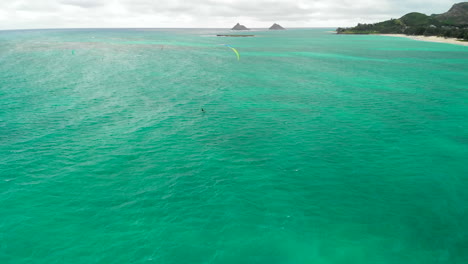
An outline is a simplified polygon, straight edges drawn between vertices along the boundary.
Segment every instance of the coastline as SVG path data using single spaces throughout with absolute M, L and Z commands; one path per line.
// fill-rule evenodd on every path
M 415 36 L 400 34 L 373 34 L 375 35 L 382 36 L 397 37 L 401 37 L 408 38 L 414 40 L 430 42 L 441 43 L 451 44 L 464 46 L 468 46 L 468 42 L 460 41 L 454 38 L 448 38 L 433 36 Z

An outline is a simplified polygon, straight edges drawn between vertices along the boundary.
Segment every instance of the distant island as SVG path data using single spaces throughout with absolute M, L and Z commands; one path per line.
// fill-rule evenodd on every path
M 463 2 L 453 5 L 452 7 L 448 12 L 441 14 L 434 14 L 429 16 L 421 13 L 413 12 L 405 15 L 398 19 L 392 19 L 382 22 L 371 24 L 359 24 L 355 27 L 347 28 L 339 28 L 335 31 L 339 34 L 401 34 L 417 36 L 433 36 L 462 39 L 468 41 L 468 2 Z
M 284 28 L 280 25 L 275 23 L 268 29 L 271 30 L 285 30 L 285 28 Z
M 255 37 L 255 35 L 239 35 L 235 34 L 237 35 L 231 34 L 218 34 L 215 36 L 220 37 Z
M 231 29 L 234 30 L 251 30 L 249 29 L 243 25 L 242 25 L 238 23 Z

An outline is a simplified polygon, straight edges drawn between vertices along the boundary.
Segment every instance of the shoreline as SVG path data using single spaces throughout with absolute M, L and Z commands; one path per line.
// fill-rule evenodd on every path
M 433 36 L 415 36 L 400 34 L 372 34 L 375 35 L 380 36 L 399 37 L 408 38 L 413 40 L 429 42 L 440 43 L 453 44 L 455 45 L 468 46 L 468 42 L 460 41 L 454 38 L 448 38 Z

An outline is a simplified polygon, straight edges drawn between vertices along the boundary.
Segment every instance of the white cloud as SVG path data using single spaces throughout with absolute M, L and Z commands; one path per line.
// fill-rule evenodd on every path
M 106 1 L 92 0 L 60 0 L 59 2 L 60 4 L 69 5 L 75 6 L 83 8 L 91 8 L 98 7 L 106 5 Z
M 402 16 L 408 12 L 417 11 L 429 14 L 434 13 L 441 13 L 447 11 L 454 2 L 446 0 L 331 0 L 194 0 L 175 0 L 167 1 L 145 0 L 13 0 L 0 0 L 0 29 L 37 28 L 77 28 L 90 27 L 95 28 L 118 27 L 147 27 L 151 28 L 166 27 L 230 27 L 238 21 L 250 27 L 266 27 L 277 22 L 287 27 L 342 26 L 352 26 L 359 22 L 369 23 Z

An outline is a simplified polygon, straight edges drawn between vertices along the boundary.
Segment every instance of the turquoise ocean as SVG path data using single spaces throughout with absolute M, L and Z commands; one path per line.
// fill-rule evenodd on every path
M 252 31 L 257 37 L 245 38 L 215 37 L 222 29 L 77 29 L 73 30 L 42 30 L 0 31 L 0 263 L 233 263 L 303 264 L 354 263 L 468 263 L 468 47 L 380 36 L 333 35 L 330 29 L 294 29 L 276 32 Z M 232 50 L 225 43 L 238 50 L 240 61 Z

